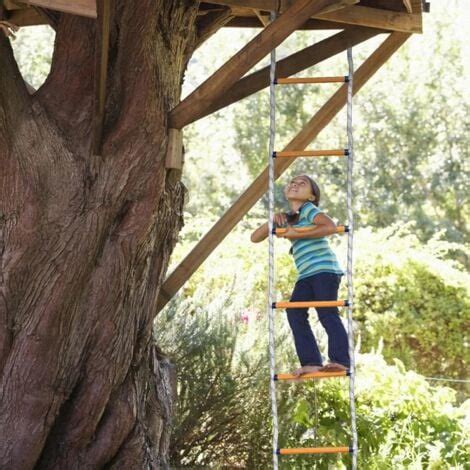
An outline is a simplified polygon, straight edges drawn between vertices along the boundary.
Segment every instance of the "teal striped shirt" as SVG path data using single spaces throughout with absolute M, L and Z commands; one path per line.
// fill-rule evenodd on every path
M 310 238 L 291 240 L 292 244 L 294 260 L 299 274 L 298 279 L 305 278 L 321 272 L 327 272 L 342 275 L 344 274 L 339 264 L 336 256 L 329 246 L 327 237 Z M 311 202 L 307 202 L 302 206 L 297 224 L 294 227 L 313 225 L 313 221 L 316 215 L 323 212 Z

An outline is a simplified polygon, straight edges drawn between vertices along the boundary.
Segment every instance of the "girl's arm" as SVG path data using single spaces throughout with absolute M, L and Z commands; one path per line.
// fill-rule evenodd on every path
M 261 242 L 267 238 L 269 234 L 269 226 L 267 221 L 266 223 L 262 225 L 252 233 L 251 237 L 251 241 L 255 243 Z M 274 215 L 274 221 L 275 225 L 280 226 L 285 225 L 287 220 L 285 213 L 279 213 Z
M 315 216 L 313 220 L 314 224 L 309 230 L 303 230 L 302 232 L 296 231 L 294 227 L 289 226 L 287 230 L 284 234 L 278 236 L 282 238 L 295 239 L 318 238 L 330 235 L 336 233 L 337 226 L 334 222 L 330 217 L 323 213 L 320 213 Z

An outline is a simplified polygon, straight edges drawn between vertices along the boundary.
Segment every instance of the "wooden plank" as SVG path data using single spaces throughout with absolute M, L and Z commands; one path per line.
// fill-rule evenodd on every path
M 223 5 L 226 5 L 232 7 L 244 7 L 249 8 L 253 10 L 274 11 L 279 8 L 281 12 L 284 11 L 291 6 L 295 2 L 292 0 L 204 0 L 203 4 L 204 3 Z
M 289 301 L 285 301 L 275 302 L 274 308 L 278 309 L 295 308 L 313 308 L 336 307 L 342 307 L 347 306 L 347 301 L 343 300 L 339 300 L 337 301 L 297 301 L 293 302 Z
M 277 63 L 277 72 L 278 76 L 290 76 L 302 71 L 309 67 L 317 64 L 347 49 L 377 35 L 380 31 L 375 29 L 356 27 L 351 27 L 350 30 L 338 33 L 298 52 L 282 60 Z M 266 67 L 241 79 L 236 83 L 222 96 L 208 107 L 198 118 L 201 118 L 248 96 L 268 86 L 270 81 L 269 74 L 269 67 Z M 193 120 L 197 120 L 196 116 Z
M 274 379 L 281 381 L 287 381 L 291 380 L 298 381 L 309 379 L 321 379 L 337 377 L 344 377 L 348 376 L 347 371 L 330 372 L 322 371 L 306 373 L 299 376 L 295 376 L 292 374 L 285 373 L 281 374 L 275 374 Z
M 345 2 L 358 1 L 356 0 L 296 0 L 294 4 L 263 30 L 234 56 L 230 59 L 209 78 L 171 111 L 170 116 L 170 127 L 179 129 L 198 118 L 213 102 L 230 89 L 231 86 L 275 47 L 277 46 L 310 17 L 316 13 L 334 4 Z
M 97 13 L 96 0 L 72 0 L 74 1 L 66 0 L 22 0 L 22 3 L 59 11 L 72 14 L 94 18 L 97 18 Z
M 181 170 L 183 166 L 183 148 L 182 131 L 177 129 L 169 129 L 167 149 L 166 155 L 165 168 L 170 169 L 176 169 Z
M 411 14 L 400 12 L 391 11 L 359 6 L 347 7 L 342 10 L 314 15 L 318 19 L 329 20 L 345 24 L 372 27 L 392 31 L 408 32 L 413 33 L 422 33 L 422 18 L 421 14 Z
M 310 19 L 299 27 L 296 31 L 303 30 L 341 30 L 345 28 L 345 23 L 337 23 L 330 21 L 320 20 L 314 19 Z M 227 27 L 250 28 L 259 28 L 264 27 L 260 22 L 258 18 L 252 17 L 238 17 L 236 16 L 228 22 L 225 26 Z
M 95 72 L 95 85 L 93 133 L 93 153 L 98 156 L 101 151 L 101 144 L 105 110 L 106 92 L 107 74 L 109 51 L 110 17 L 111 15 L 111 0 L 97 0 L 98 16 L 97 22 L 96 43 Z
M 344 453 L 348 453 L 352 450 L 348 447 L 313 447 L 311 448 L 283 448 L 279 449 L 279 455 L 295 455 L 316 454 L 325 454 Z
M 275 83 L 279 85 L 298 84 L 314 84 L 337 83 L 343 83 L 347 81 L 348 76 L 333 76 L 329 77 L 300 77 L 278 78 Z
M 336 23 L 378 28 L 390 31 L 396 31 L 416 33 L 421 33 L 422 29 L 421 12 L 415 8 L 412 14 L 400 11 L 393 11 L 365 6 L 356 5 L 335 11 L 313 15 L 312 18 L 332 21 Z M 252 3 L 243 1 L 238 2 L 213 0 L 208 3 L 232 4 L 234 7 L 234 13 L 236 17 L 238 12 L 235 6 L 248 6 Z M 259 2 L 264 4 L 266 10 L 271 10 L 277 6 L 277 0 L 263 0 Z M 247 9 L 246 12 L 251 12 L 251 9 Z M 286 6 L 287 2 L 281 5 Z
M 184 284 L 242 218 L 265 193 L 268 185 L 268 169 L 266 168 L 198 243 L 163 283 L 159 294 L 157 311 L 161 310 L 171 298 Z M 309 145 L 345 105 L 347 97 L 347 84 L 344 84 L 327 102 L 307 124 L 297 136 L 286 146 L 285 150 L 304 149 Z M 394 32 L 385 40 L 357 70 L 354 75 L 353 88 L 354 95 L 358 92 L 370 78 L 400 47 L 410 36 L 409 34 Z M 295 158 L 275 160 L 275 179 L 279 178 L 282 174 L 296 159 Z

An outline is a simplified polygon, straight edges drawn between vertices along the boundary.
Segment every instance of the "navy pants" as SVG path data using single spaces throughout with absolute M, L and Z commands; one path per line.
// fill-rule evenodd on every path
M 308 308 L 290 308 L 286 309 L 289 324 L 293 333 L 296 349 L 301 365 L 322 365 L 322 358 L 308 319 Z M 346 331 L 340 318 L 337 307 L 317 308 L 318 317 L 328 336 L 328 355 L 330 361 L 349 367 L 350 363 L 348 348 L 348 339 Z M 341 276 L 333 273 L 320 273 L 298 280 L 295 286 L 290 301 L 308 301 L 337 300 L 339 285 L 341 281 Z

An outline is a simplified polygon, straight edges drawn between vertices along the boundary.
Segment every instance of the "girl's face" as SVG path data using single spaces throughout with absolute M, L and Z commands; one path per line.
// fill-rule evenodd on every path
M 292 179 L 287 185 L 284 189 L 284 195 L 289 201 L 293 200 L 304 201 L 314 201 L 315 198 L 312 192 L 311 185 L 308 179 L 302 176 L 297 176 Z

